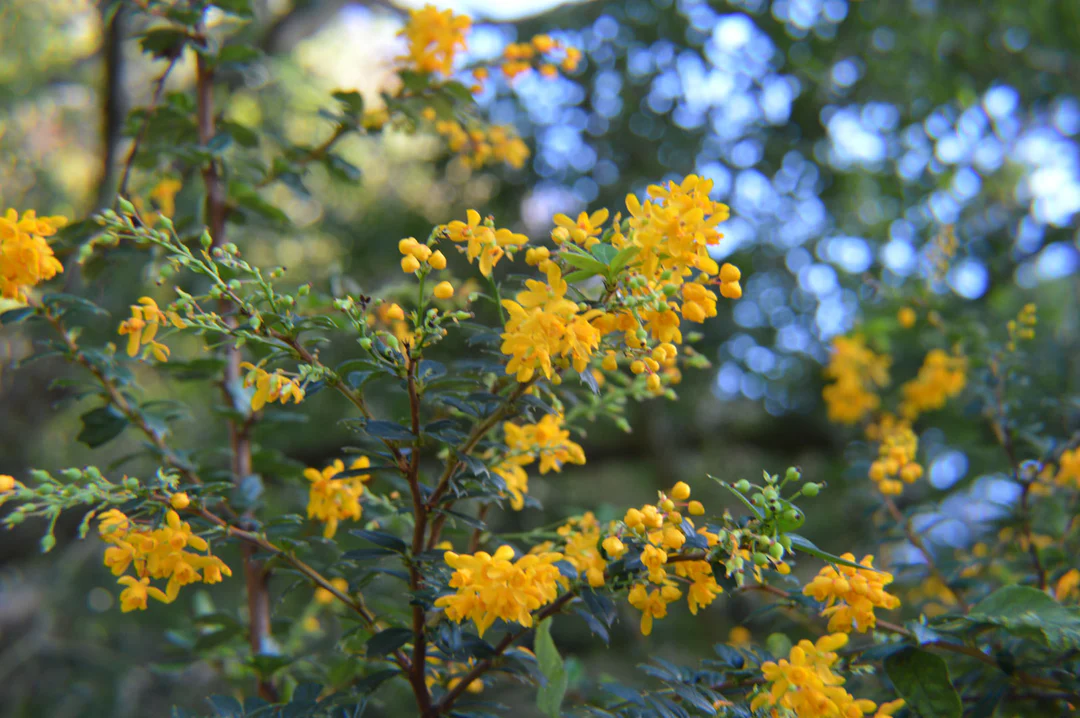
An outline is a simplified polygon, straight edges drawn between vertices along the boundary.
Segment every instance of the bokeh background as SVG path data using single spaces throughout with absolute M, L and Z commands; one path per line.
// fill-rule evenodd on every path
M 709 472 L 732 480 L 795 464 L 831 488 L 813 508 L 806 534 L 830 552 L 869 546 L 875 498 L 857 452 L 844 454 L 850 435 L 827 424 L 820 401 L 821 367 L 831 337 L 850 330 L 864 308 L 927 270 L 927 245 L 943 225 L 954 224 L 962 249 L 939 290 L 970 306 L 1014 306 L 1020 296 L 1038 301 L 1056 337 L 1052 363 L 1075 351 L 1080 190 L 1080 2 L 993 0 L 599 0 L 562 4 L 544 0 L 464 1 L 445 5 L 475 16 L 471 52 L 494 57 L 512 40 L 546 31 L 585 51 L 580 71 L 554 81 L 531 77 L 489 88 L 478 99 L 494 121 L 514 123 L 534 153 L 522 170 L 477 171 L 445 159 L 437 137 L 397 135 L 345 140 L 338 151 L 363 174 L 359 185 L 344 183 L 318 165 L 300 182 L 276 185 L 265 197 L 288 216 L 290 227 L 253 222 L 230 235 L 254 261 L 288 266 L 291 278 L 370 293 L 394 291 L 397 241 L 477 208 L 509 227 L 543 238 L 553 213 L 622 206 L 626 193 L 693 172 L 709 177 L 733 213 L 716 253 L 743 268 L 745 296 L 707 325 L 700 347 L 713 368 L 686 372 L 678 403 L 654 402 L 631 409 L 632 435 L 601 422 L 582 439 L 589 463 L 530 483 L 545 509 L 493 516 L 496 525 L 518 531 L 590 508 L 606 519 L 682 479 L 713 506 L 723 499 L 702 477 Z M 175 704 L 206 711 L 202 696 L 228 689 L 229 661 L 179 668 L 191 611 L 241 606 L 242 580 L 188 593 L 186 608 L 120 615 L 97 540 L 76 541 L 78 515 L 62 522 L 59 546 L 46 560 L 38 555 L 36 525 L 0 535 L 0 716 L 158 716 Z M 130 150 L 125 113 L 147 103 L 163 65 L 143 58 L 123 11 L 105 26 L 101 7 L 89 0 L 4 0 L 0 5 L 0 205 L 83 218 L 113 200 L 119 166 Z M 359 89 L 373 104 L 390 77 L 407 2 L 322 0 L 257 0 L 257 19 L 241 32 L 267 55 L 255 68 L 230 79 L 226 118 L 284 143 L 315 144 L 332 128 L 319 114 L 336 89 Z M 34 334 L 6 328 L 0 336 L 0 468 L 6 473 L 89 463 L 135 474 L 149 468 L 127 458 L 139 440 L 127 435 L 94 453 L 74 441 L 82 402 L 51 381 L 68 370 L 47 361 L 11 368 L 30 352 Z M 591 675 L 626 675 L 646 656 L 703 654 L 741 625 L 759 639 L 788 625 L 746 598 L 726 598 L 694 622 L 679 609 L 645 643 L 628 611 L 606 647 L 580 625 L 557 630 L 558 642 Z M 922 436 L 929 476 L 916 498 L 961 486 L 921 527 L 941 547 L 968 545 L 1013 496 L 1013 485 L 995 478 L 989 461 L 951 447 L 969 428 L 961 408 L 941 420 L 949 429 Z M 310 420 L 261 429 L 257 466 L 280 510 L 303 504 L 302 467 L 333 459 L 350 440 L 329 397 L 310 401 Z M 63 275 L 69 290 L 90 293 L 119 318 L 149 284 L 140 259 Z M 155 392 L 191 407 L 178 439 L 188 446 L 212 445 L 223 429 L 198 388 L 175 377 L 144 376 Z M 273 584 L 282 616 L 306 606 L 311 594 L 282 577 Z M 194 60 L 185 57 L 170 76 L 166 92 L 191 89 Z M 196 181 L 177 196 L 178 217 L 198 204 Z M 496 700 L 530 704 L 510 688 L 492 692 Z M 371 715 L 396 715 L 393 691 Z M 108 341 L 115 326 L 109 323 L 86 336 Z M 332 621 L 318 649 L 333 649 Z M 147 190 L 153 178 L 143 171 L 133 184 Z M 1060 392 L 1076 393 L 1074 370 Z M 370 604 L 395 600 L 375 589 Z

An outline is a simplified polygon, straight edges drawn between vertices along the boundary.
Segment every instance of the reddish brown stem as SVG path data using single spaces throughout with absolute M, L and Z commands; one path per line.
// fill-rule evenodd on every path
M 253 654 L 257 655 L 267 650 L 272 642 L 269 588 L 269 572 L 253 555 L 254 551 L 245 551 L 243 556 L 245 581 L 249 611 L 249 641 Z M 196 109 L 199 141 L 203 147 L 207 147 L 216 134 L 214 103 L 214 70 L 204 53 L 198 53 L 196 64 Z M 225 189 L 220 177 L 216 161 L 212 158 L 203 165 L 202 172 L 206 194 L 206 213 L 209 231 L 214 247 L 220 247 L 225 241 L 227 209 Z M 252 449 L 248 423 L 229 420 L 229 428 L 233 481 L 239 483 L 252 474 Z M 235 345 L 230 343 L 226 349 L 226 365 L 222 383 L 222 393 L 227 406 L 233 406 L 233 392 L 241 383 L 241 352 Z M 278 694 L 273 682 L 260 676 L 258 680 L 258 694 L 265 700 L 275 703 L 278 699 Z M 231 303 L 223 299 L 219 308 L 226 321 L 235 322 L 230 316 Z

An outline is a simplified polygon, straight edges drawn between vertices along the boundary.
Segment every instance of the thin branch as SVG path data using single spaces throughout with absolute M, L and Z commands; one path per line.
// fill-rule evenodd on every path
M 908 541 L 921 553 L 925 560 L 929 571 L 939 582 L 953 594 L 961 611 L 965 613 L 969 612 L 969 607 L 959 590 L 953 587 L 937 565 L 934 556 L 920 536 L 914 532 L 910 522 L 903 515 L 890 496 L 884 496 L 885 506 L 893 518 L 902 528 Z
M 155 82 L 151 103 L 145 109 L 146 114 L 141 127 L 133 142 L 132 147 L 124 166 L 119 187 L 116 195 L 124 198 L 127 194 L 127 189 L 131 171 L 136 157 L 149 129 L 150 121 L 157 111 L 167 79 L 179 60 L 181 53 L 177 53 L 169 61 L 165 69 Z

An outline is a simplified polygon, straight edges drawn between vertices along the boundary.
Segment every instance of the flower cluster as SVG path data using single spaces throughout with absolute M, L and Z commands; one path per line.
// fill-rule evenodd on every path
M 866 346 L 864 338 L 859 334 L 852 337 L 838 337 L 834 339 L 829 363 L 824 372 L 826 378 L 833 381 L 823 389 L 823 398 L 826 404 L 828 416 L 831 421 L 848 424 L 856 424 L 880 406 L 880 398 L 874 389 L 888 385 L 890 357 L 878 354 Z
M 607 563 L 600 550 L 603 528 L 591 511 L 584 514 L 570 519 L 556 530 L 562 544 L 561 552 L 565 560 L 577 570 L 579 577 L 583 577 L 591 587 L 596 588 L 604 585 L 606 580 L 605 573 Z M 531 553 L 546 553 L 556 548 L 556 541 L 546 541 L 532 548 Z
M 117 509 L 111 509 L 98 517 L 99 532 L 103 541 L 110 544 L 104 555 L 104 563 L 114 575 L 121 576 L 118 583 L 127 587 L 120 594 L 121 611 L 146 610 L 148 597 L 167 603 L 175 599 L 181 587 L 199 581 L 210 584 L 220 582 L 223 576 L 232 576 L 230 568 L 218 558 L 210 554 L 207 542 L 193 533 L 189 524 L 181 521 L 175 510 L 169 510 L 166 515 L 166 525 L 156 529 L 148 529 L 138 525 Z M 152 579 L 169 579 L 165 591 L 149 584 Z M 185 551 L 189 547 L 203 553 L 198 554 Z M 124 574 L 132 567 L 136 576 Z
M 873 556 L 866 556 L 859 564 L 867 568 L 855 568 L 843 565 L 824 567 L 812 581 L 804 587 L 802 593 L 826 604 L 821 616 L 829 616 L 828 630 L 846 633 L 856 630 L 864 633 L 876 625 L 875 608 L 890 610 L 900 607 L 900 599 L 884 590 L 893 580 L 892 574 L 873 569 Z M 854 562 L 854 555 L 847 553 L 841 556 L 845 561 Z
M 240 367 L 247 370 L 243 383 L 244 388 L 256 387 L 251 400 L 251 411 L 259 411 L 268 403 L 279 401 L 285 405 L 291 398 L 297 405 L 305 399 L 305 392 L 299 381 L 278 369 L 273 372 L 268 372 L 260 366 L 256 366 L 248 362 L 243 362 Z
M 412 70 L 425 73 L 440 73 L 446 77 L 453 73 L 455 57 L 467 47 L 466 35 L 471 27 L 471 20 L 466 16 L 456 15 L 450 10 L 441 11 L 431 5 L 427 5 L 422 8 L 411 10 L 408 22 L 400 33 L 407 40 L 408 54 L 402 58 Z
M 898 495 L 902 493 L 904 483 L 912 484 L 923 475 L 923 467 L 916 462 L 918 440 L 908 420 L 897 418 L 890 414 L 884 414 L 877 423 L 867 426 L 867 438 L 879 442 L 879 457 L 871 464 L 869 475 L 884 495 Z
M 0 217 L 0 298 L 26 301 L 26 290 L 63 272 L 63 266 L 56 258 L 46 239 L 54 234 L 68 222 L 64 217 L 38 217 L 33 210 L 25 211 L 20 218 L 16 210 L 8 209 L 5 215 Z
M 954 397 L 962 391 L 966 383 L 967 359 L 962 356 L 951 356 L 941 349 L 933 349 L 926 355 L 915 379 L 905 383 L 901 389 L 903 397 L 900 407 L 900 413 L 913 422 L 921 413 L 941 409 L 948 399 Z
M 567 580 L 554 564 L 563 559 L 562 553 L 550 552 L 524 555 L 514 561 L 515 552 L 511 547 L 503 545 L 492 555 L 482 551 L 469 555 L 447 551 L 444 556 L 446 563 L 455 570 L 448 585 L 457 592 L 438 598 L 434 605 L 445 609 L 446 617 L 458 623 L 472 619 L 480 636 L 498 619 L 515 622 L 527 628 L 533 625 L 532 612 L 554 601 L 557 597 L 559 586 L 567 586 Z
M 461 681 L 463 676 L 469 672 L 476 664 L 476 660 L 470 657 L 467 662 L 445 661 L 436 656 L 426 656 L 428 667 L 425 673 L 426 686 L 430 689 L 437 684 L 444 684 L 447 691 L 453 690 Z M 466 688 L 467 693 L 478 694 L 483 691 L 484 685 L 482 678 L 475 678 Z M 515 649 L 519 651 L 524 649 Z
M 1010 320 L 1007 324 L 1008 337 L 1007 349 L 1011 352 L 1016 350 L 1018 341 L 1034 339 L 1035 333 L 1035 328 L 1037 321 L 1035 304 L 1029 303 L 1022 308 L 1015 320 Z
M 437 250 L 433 251 L 428 245 L 421 243 L 412 236 L 399 241 L 398 248 L 403 256 L 400 264 L 403 272 L 410 274 L 417 272 L 426 261 L 432 269 L 439 270 L 446 269 L 446 259 L 442 252 Z
M 1080 448 L 1074 448 L 1063 451 L 1058 462 L 1058 468 L 1054 478 L 1057 484 L 1063 486 L 1067 486 L 1071 485 L 1075 488 L 1080 489 Z
M 356 474 L 362 470 L 371 466 L 368 456 L 360 456 L 349 465 L 349 476 L 339 477 L 345 470 L 345 465 L 339 458 L 321 471 L 308 467 L 303 474 L 310 482 L 307 516 L 325 522 L 324 538 L 332 538 L 336 533 L 339 522 L 343 519 L 359 520 L 362 515 L 362 507 L 359 501 L 365 490 L 364 484 L 371 479 L 371 474 Z
M 584 464 L 586 460 L 582 447 L 570 439 L 570 432 L 563 427 L 563 414 L 546 414 L 540 421 L 533 424 L 518 424 L 506 421 L 503 426 L 508 450 L 503 459 L 493 467 L 493 471 L 503 478 L 511 498 L 511 507 L 520 511 L 524 505 L 524 495 L 528 493 L 528 477 L 524 468 L 539 459 L 541 475 L 553 470 L 559 473 L 564 463 Z
M 484 222 L 478 212 L 470 209 L 467 213 L 467 222 L 455 220 L 441 228 L 441 233 L 451 241 L 466 243 L 465 253 L 470 263 L 478 259 L 481 275 L 489 277 L 493 268 L 508 250 L 512 252 L 518 247 L 527 243 L 529 239 L 524 235 L 514 233 L 507 229 L 497 229 L 490 220 Z
M 512 127 L 507 125 L 480 126 L 466 127 L 455 119 L 442 119 L 435 121 L 436 114 L 433 108 L 426 108 L 423 114 L 426 119 L 433 121 L 436 132 L 445 138 L 449 149 L 460 157 L 466 166 L 475 169 L 494 163 L 503 163 L 515 169 L 521 169 L 530 155 L 528 147 Z
M 118 335 L 128 335 L 127 354 L 132 357 L 137 356 L 142 346 L 149 346 L 150 351 L 157 361 L 166 362 L 170 354 L 169 348 L 154 339 L 160 326 L 169 323 L 178 328 L 184 328 L 186 323 L 173 311 L 163 312 L 152 298 L 143 296 L 139 299 L 137 304 L 130 306 L 132 316 L 119 325 Z
M 565 72 L 572 72 L 576 69 L 581 58 L 581 52 L 576 48 L 567 46 L 545 34 L 535 35 L 529 42 L 511 43 L 504 48 L 501 70 L 509 81 L 536 68 L 544 77 L 552 78 L 557 76 L 560 68 Z M 486 73 L 473 73 L 477 80 L 485 79 Z
M 802 718 L 859 718 L 876 710 L 875 718 L 890 716 L 905 704 L 901 699 L 882 705 L 880 710 L 873 701 L 854 698 L 843 686 L 846 680 L 832 670 L 839 658 L 836 652 L 847 644 L 848 636 L 842 632 L 820 637 L 815 644 L 804 639 L 790 649 L 788 658 L 777 662 L 769 661 L 762 664 L 762 674 L 770 686 L 757 694 L 751 703 L 751 711 L 757 711 L 763 708 L 782 709 Z
M 506 368 L 507 374 L 516 374 L 518 381 L 529 381 L 539 369 L 547 379 L 553 379 L 556 363 L 561 369 L 573 365 L 575 371 L 583 372 L 600 344 L 602 333 L 597 320 L 605 315 L 601 309 L 587 309 L 581 312 L 579 305 L 566 297 L 568 286 L 558 265 L 550 260 L 543 264 L 547 277 L 547 283 L 536 280 L 526 280 L 526 289 L 519 293 L 514 300 L 503 300 L 502 304 L 508 313 L 501 351 L 511 357 Z
M 709 606 L 723 590 L 716 582 L 710 561 L 695 558 L 668 562 L 671 557 L 684 548 L 692 538 L 695 545 L 712 547 L 718 544 L 719 536 L 704 527 L 696 528 L 691 519 L 682 516 L 681 507 L 694 516 L 704 514 L 704 508 L 700 502 L 688 500 L 692 491 L 686 483 L 678 482 L 669 493 L 660 492 L 658 504 L 629 509 L 623 519 L 623 528 L 601 544 L 609 555 L 616 559 L 628 551 L 622 539 L 639 539 L 644 544 L 638 559 L 646 571 L 646 580 L 634 583 L 628 598 L 630 604 L 642 612 L 640 628 L 644 636 L 651 633 L 654 619 L 665 618 L 668 604 L 680 599 L 683 595 L 678 585 L 686 585 L 688 606 L 695 616 L 699 608 Z

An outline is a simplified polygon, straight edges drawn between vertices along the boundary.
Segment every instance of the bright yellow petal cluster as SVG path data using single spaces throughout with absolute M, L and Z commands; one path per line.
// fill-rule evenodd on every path
M 523 168 L 530 154 L 529 148 L 512 127 L 508 125 L 478 126 L 467 128 L 455 119 L 435 120 L 436 115 L 433 109 L 429 108 L 430 112 L 425 112 L 426 117 L 434 122 L 435 130 L 446 139 L 448 148 L 457 155 L 466 166 L 475 169 L 496 163 L 503 163 L 515 169 Z
M 467 213 L 467 221 L 454 220 L 443 228 L 447 237 L 453 241 L 466 243 L 466 255 L 470 263 L 479 258 L 479 267 L 482 274 L 486 277 L 490 276 L 493 268 L 506 253 L 506 247 L 516 248 L 527 243 L 528 238 L 521 234 L 516 234 L 507 229 L 497 229 L 484 222 L 477 211 L 469 209 Z
M 445 684 L 446 690 L 451 691 L 461 682 L 462 678 L 476 666 L 476 659 L 470 657 L 467 662 L 444 661 L 436 656 L 427 655 L 426 660 L 428 667 L 425 673 L 425 683 L 430 690 L 436 684 Z M 471 694 L 478 694 L 483 691 L 484 685 L 482 678 L 476 678 L 466 687 L 466 691 Z
M 825 377 L 833 382 L 823 389 L 823 398 L 826 403 L 829 420 L 840 423 L 855 424 L 880 406 L 880 398 L 875 392 L 875 388 L 887 386 L 889 379 L 890 356 L 877 354 L 867 347 L 861 334 L 850 337 L 838 337 L 834 339 L 829 363 L 824 372 Z
M 572 565 L 591 587 L 596 588 L 604 585 L 607 562 L 601 554 L 600 549 L 602 526 L 591 511 L 581 516 L 570 518 L 565 525 L 559 527 L 556 532 L 565 541 L 561 551 L 566 561 Z
M 554 564 L 563 559 L 563 555 L 556 552 L 528 554 L 514 560 L 514 550 L 508 546 L 501 546 L 493 555 L 483 552 L 460 555 L 448 550 L 443 558 L 455 570 L 449 584 L 457 592 L 436 599 L 435 606 L 444 608 L 448 618 L 458 623 L 472 619 L 480 636 L 498 619 L 530 627 L 533 623 L 532 612 L 552 602 L 557 598 L 559 586 L 565 587 L 568 581 Z
M 199 581 L 210 584 L 219 582 L 232 573 L 228 566 L 218 558 L 210 554 L 207 541 L 192 533 L 190 524 L 181 521 L 176 511 L 170 509 L 166 515 L 166 525 L 152 530 L 138 525 L 117 509 L 111 509 L 98 517 L 99 532 L 103 541 L 111 545 L 105 550 L 104 563 L 115 575 L 122 576 L 117 582 L 126 587 L 120 596 L 122 611 L 146 610 L 148 597 L 167 603 L 175 599 L 181 587 Z M 165 592 L 149 584 L 151 579 L 169 579 Z M 130 567 L 137 576 L 123 575 Z M 189 547 L 203 553 L 193 553 L 185 551 Z
M 545 77 L 552 78 L 557 76 L 560 68 L 567 73 L 575 70 L 581 58 L 581 53 L 578 49 L 566 46 L 545 34 L 535 36 L 528 42 L 508 44 L 503 53 L 503 62 L 501 68 L 508 80 L 512 80 L 518 76 L 531 71 L 535 68 Z M 562 58 L 559 62 L 556 56 L 562 54 Z
M 21 218 L 16 210 L 8 209 L 5 215 L 0 217 L 0 298 L 21 301 L 26 301 L 26 290 L 63 272 L 63 267 L 45 239 L 67 224 L 65 217 L 38 217 L 33 210 L 24 212 Z
M 1060 457 L 1057 471 L 1054 479 L 1056 483 L 1062 486 L 1072 486 L 1080 490 L 1080 448 L 1075 448 L 1062 452 Z
M 563 228 L 566 232 L 553 232 L 552 238 L 558 244 L 567 236 L 572 241 L 589 249 L 600 241 L 599 236 L 602 230 L 601 226 L 609 218 L 609 210 L 602 209 L 589 214 L 582 211 L 575 220 L 564 214 L 557 214 L 552 218 L 557 227 Z
M 631 508 L 626 513 L 623 523 L 629 532 L 645 539 L 646 543 L 639 558 L 647 570 L 647 582 L 635 583 L 628 598 L 632 606 L 642 611 L 641 628 L 643 635 L 651 634 L 653 620 L 666 616 L 666 605 L 682 597 L 682 592 L 676 584 L 687 584 L 687 601 L 691 613 L 696 615 L 698 610 L 711 604 L 723 590 L 716 581 L 711 564 L 704 560 L 677 561 L 669 562 L 670 556 L 681 550 L 688 539 L 684 529 L 688 526 L 704 537 L 708 546 L 717 545 L 718 537 L 705 528 L 695 529 L 691 519 L 683 517 L 678 509 L 684 507 L 693 515 L 704 515 L 704 509 L 700 502 L 688 500 L 691 494 L 690 486 L 680 481 L 668 493 L 660 492 L 658 505 L 645 505 L 639 509 Z M 603 546 L 614 559 L 626 550 L 619 537 L 613 536 L 604 541 Z M 651 588 L 648 584 L 655 584 L 659 588 Z
M 410 11 L 409 21 L 400 33 L 405 37 L 408 44 L 408 54 L 403 58 L 411 69 L 419 72 L 430 73 L 438 72 L 447 76 L 452 75 L 455 56 L 467 47 L 466 34 L 471 26 L 471 20 L 466 16 L 456 15 L 450 10 L 441 11 L 432 5 L 427 5 L 422 8 Z
M 305 399 L 305 391 L 299 382 L 279 369 L 273 372 L 269 372 L 248 362 L 244 362 L 240 366 L 247 370 L 243 384 L 246 389 L 254 385 L 256 389 L 251 401 L 251 411 L 259 411 L 268 403 L 279 401 L 284 405 L 291 399 L 297 404 Z
M 626 205 L 629 212 L 633 243 L 640 248 L 638 256 L 643 274 L 651 281 L 660 281 L 663 273 L 670 272 L 670 281 L 681 282 L 694 268 L 711 277 L 719 273 L 721 267 L 709 256 L 708 247 L 717 244 L 723 236 L 716 228 L 717 224 L 726 220 L 730 213 L 726 205 L 709 199 L 713 181 L 689 174 L 681 183 L 670 182 L 667 186 L 653 185 L 646 190 L 649 198 L 642 204 L 634 194 L 626 197 Z
M 810 584 L 804 587 L 803 594 L 827 604 L 821 615 L 830 617 L 828 627 L 830 631 L 850 632 L 854 630 L 864 632 L 876 626 L 875 607 L 890 610 L 900 607 L 900 599 L 886 592 L 884 587 L 893 582 L 893 574 L 872 570 L 873 556 L 866 556 L 860 563 L 866 569 L 857 569 L 842 565 L 824 567 Z M 854 555 L 847 553 L 840 557 L 854 563 Z
M 137 304 L 130 307 L 132 316 L 120 324 L 117 334 L 128 335 L 127 354 L 132 357 L 136 356 L 143 345 L 149 346 L 151 354 L 159 361 L 166 362 L 170 354 L 169 347 L 154 340 L 160 326 L 169 323 L 178 328 L 183 328 L 187 325 L 174 311 L 163 312 L 152 298 L 143 296 L 139 299 Z
M 491 469 L 504 480 L 511 502 L 511 506 L 516 512 L 524 507 L 524 497 L 528 492 L 528 476 L 525 467 L 539 460 L 541 473 L 545 474 L 552 470 L 559 472 L 565 463 L 584 464 L 586 459 L 582 447 L 571 440 L 569 431 L 563 428 L 564 417 L 560 414 L 547 414 L 537 423 L 520 425 L 510 422 L 503 423 L 508 451 L 501 461 Z
M 324 538 L 332 538 L 335 534 L 340 520 L 345 519 L 360 520 L 362 513 L 360 499 L 365 489 L 364 484 L 371 479 L 370 473 L 337 478 L 346 469 L 344 464 L 339 458 L 321 471 L 308 467 L 303 474 L 310 482 L 307 516 L 325 522 Z M 352 462 L 349 466 L 350 473 L 369 468 L 371 464 L 368 457 L 362 456 Z
M 877 707 L 873 701 L 856 699 L 843 688 L 846 679 L 832 671 L 840 656 L 835 652 L 847 644 L 848 636 L 841 632 L 818 638 L 816 644 L 804 639 L 791 648 L 788 658 L 777 662 L 769 661 L 762 664 L 762 673 L 769 686 L 752 699 L 751 711 L 770 708 L 785 710 L 800 718 L 858 718 L 874 712 Z M 902 705 L 893 703 L 889 706 L 893 712 Z
M 548 261 L 540 266 L 547 274 L 547 283 L 527 279 L 526 289 L 518 294 L 515 300 L 503 300 L 502 305 L 508 312 L 501 352 L 512 357 L 506 368 L 507 374 L 516 374 L 518 381 L 525 382 L 532 378 L 538 369 L 550 380 L 556 364 L 561 368 L 572 366 L 579 372 L 584 372 L 591 358 L 599 347 L 602 334 L 598 320 L 605 315 L 599 310 L 580 311 L 578 304 L 566 298 L 567 285 L 558 266 L 554 262 Z
M 962 391 L 966 383 L 967 359 L 962 356 L 952 356 L 940 349 L 933 349 L 926 356 L 915 379 L 905 383 L 902 387 L 903 399 L 899 410 L 903 416 L 913 421 L 922 413 L 942 408 L 948 399 L 953 398 Z
M 916 462 L 918 439 L 907 420 L 897 419 L 890 414 L 884 414 L 878 422 L 869 426 L 866 433 L 869 439 L 879 441 L 879 457 L 871 464 L 869 475 L 884 495 L 901 495 L 904 483 L 912 484 L 923 476 L 923 467 Z

